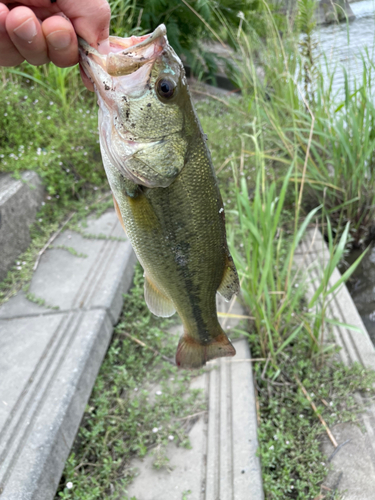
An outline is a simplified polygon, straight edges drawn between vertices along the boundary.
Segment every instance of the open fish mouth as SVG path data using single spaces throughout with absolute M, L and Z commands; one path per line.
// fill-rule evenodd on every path
M 157 27 L 153 33 L 138 37 L 134 36 L 127 38 L 122 38 L 114 36 L 109 37 L 110 48 L 109 53 L 105 55 L 101 54 L 84 40 L 79 37 L 79 49 L 82 66 L 87 76 L 95 83 L 94 73 L 97 65 L 109 75 L 113 77 L 129 75 L 133 73 L 145 65 L 152 63 L 160 55 L 167 43 L 166 32 L 166 26 L 163 24 Z

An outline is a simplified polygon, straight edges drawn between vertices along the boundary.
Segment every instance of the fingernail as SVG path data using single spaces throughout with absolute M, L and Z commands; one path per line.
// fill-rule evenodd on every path
M 62 50 L 68 48 L 71 42 L 71 36 L 69 32 L 65 30 L 58 30 L 54 32 L 53 32 L 46 37 L 49 44 L 56 50 Z
M 99 42 L 98 43 L 98 52 L 103 55 L 107 55 L 110 51 L 110 45 L 108 37 L 107 39 L 102 40 Z
M 35 22 L 33 18 L 30 18 L 25 21 L 19 26 L 15 29 L 13 30 L 14 34 L 24 41 L 31 43 L 36 35 L 37 35 L 37 28 Z

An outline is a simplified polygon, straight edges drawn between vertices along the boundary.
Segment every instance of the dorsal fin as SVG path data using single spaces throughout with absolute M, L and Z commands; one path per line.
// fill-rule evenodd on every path
M 238 276 L 237 271 L 234 264 L 233 259 L 228 251 L 227 257 L 226 258 L 226 262 L 225 269 L 221 283 L 218 289 L 218 291 L 224 298 L 227 301 L 231 300 L 232 297 L 239 292 L 240 288 Z
M 164 317 L 168 317 L 173 315 L 176 311 L 176 310 L 171 300 L 162 293 L 157 286 L 152 283 L 145 274 L 144 291 L 144 295 L 146 303 L 151 312 L 157 316 Z

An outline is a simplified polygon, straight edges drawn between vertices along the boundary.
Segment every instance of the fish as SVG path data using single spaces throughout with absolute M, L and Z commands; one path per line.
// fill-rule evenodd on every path
M 168 42 L 165 25 L 160 25 L 150 34 L 125 38 L 111 36 L 109 53 L 101 54 L 83 40 L 79 40 L 80 64 L 83 71 L 92 82 L 98 99 L 100 144 L 103 163 L 113 196 L 116 213 L 144 270 L 144 297 L 150 311 L 158 316 L 169 317 L 177 311 L 183 325 L 183 334 L 179 340 L 176 353 L 176 365 L 182 368 L 200 368 L 208 361 L 220 357 L 234 356 L 236 351 L 218 321 L 216 305 L 217 291 L 228 301 L 239 292 L 238 274 L 227 245 L 224 207 L 205 136 L 193 106 L 182 62 Z

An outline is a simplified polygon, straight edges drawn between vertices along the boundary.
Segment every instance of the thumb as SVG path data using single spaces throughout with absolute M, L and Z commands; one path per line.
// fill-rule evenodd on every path
M 62 1 L 59 2 L 62 9 L 71 21 L 77 34 L 84 39 L 88 43 L 102 53 L 108 53 L 109 49 L 109 26 L 111 14 L 110 7 L 106 0 L 91 0 L 88 2 L 73 2 L 68 0 L 66 3 L 71 7 L 64 10 Z

